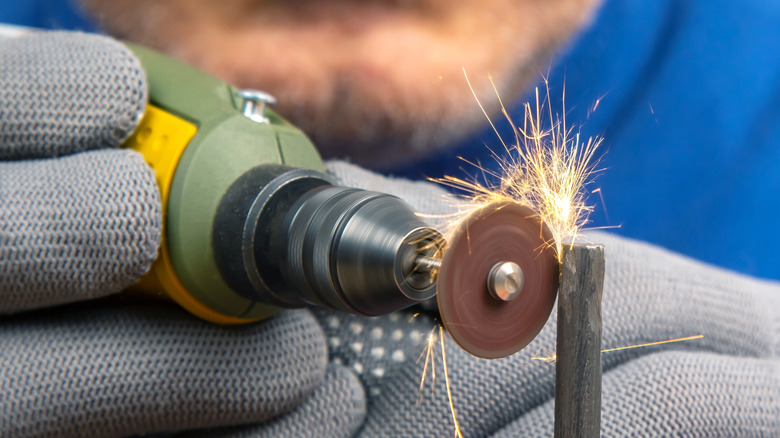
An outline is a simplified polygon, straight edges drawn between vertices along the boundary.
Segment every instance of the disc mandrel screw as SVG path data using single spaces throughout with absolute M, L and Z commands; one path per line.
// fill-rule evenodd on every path
M 522 290 L 524 282 L 523 272 L 519 265 L 513 262 L 501 262 L 494 265 L 488 275 L 487 282 L 488 290 L 491 296 L 502 301 L 507 302 L 512 300 L 518 296 Z

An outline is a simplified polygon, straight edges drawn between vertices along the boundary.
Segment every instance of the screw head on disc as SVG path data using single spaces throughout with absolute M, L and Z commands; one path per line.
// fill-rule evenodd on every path
M 485 358 L 498 358 L 510 355 L 520 350 L 533 340 L 545 324 L 554 306 L 558 283 L 558 262 L 552 245 L 552 234 L 539 216 L 526 206 L 511 202 L 490 204 L 476 211 L 463 220 L 452 236 L 445 251 L 437 286 L 437 301 L 444 325 L 455 341 L 464 349 L 473 355 Z M 513 293 L 511 299 L 500 299 L 495 290 L 495 281 L 507 281 L 506 269 L 493 268 L 511 266 L 509 287 Z M 519 285 L 512 278 L 522 279 Z

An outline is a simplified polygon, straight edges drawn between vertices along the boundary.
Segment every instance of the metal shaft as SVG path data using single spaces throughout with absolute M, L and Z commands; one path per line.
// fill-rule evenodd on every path
M 554 436 L 558 438 L 581 437 L 600 437 L 602 367 L 601 362 L 601 346 L 602 326 L 601 303 L 605 268 L 604 249 L 603 245 L 576 245 L 564 248 L 558 297 L 557 349 Z

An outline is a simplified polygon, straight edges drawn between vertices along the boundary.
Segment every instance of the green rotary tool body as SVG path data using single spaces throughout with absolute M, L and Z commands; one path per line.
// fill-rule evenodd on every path
M 169 297 L 200 318 L 223 324 L 247 323 L 268 317 L 285 307 L 320 306 L 366 315 L 379 315 L 404 308 L 434 296 L 438 267 L 444 244 L 442 236 L 419 219 L 409 205 L 390 195 L 337 186 L 324 174 L 321 159 L 307 136 L 265 106 L 274 99 L 259 91 L 240 90 L 210 75 L 146 48 L 129 44 L 147 73 L 150 100 L 145 116 L 125 146 L 138 150 L 155 170 L 163 201 L 164 235 L 158 259 L 134 289 Z

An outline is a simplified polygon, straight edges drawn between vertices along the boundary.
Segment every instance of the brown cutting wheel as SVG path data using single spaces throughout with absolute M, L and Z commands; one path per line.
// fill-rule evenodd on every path
M 554 249 L 549 246 L 552 236 L 548 228 L 532 210 L 518 203 L 505 202 L 490 204 L 473 213 L 463 220 L 453 235 L 445 252 L 437 286 L 437 301 L 444 325 L 455 341 L 464 349 L 473 355 L 485 358 L 498 358 L 510 355 L 520 350 L 531 342 L 543 327 L 551 312 L 555 301 L 558 282 L 558 263 Z M 505 301 L 491 294 L 488 283 L 493 267 L 508 262 L 514 262 L 522 271 L 522 287 L 513 299 Z

